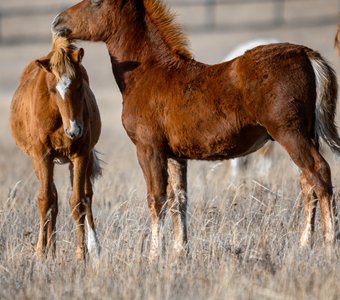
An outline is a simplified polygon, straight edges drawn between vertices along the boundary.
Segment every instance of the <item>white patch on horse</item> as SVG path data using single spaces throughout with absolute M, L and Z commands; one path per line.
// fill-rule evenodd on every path
M 88 251 L 91 256 L 94 256 L 99 257 L 100 253 L 100 247 L 98 239 L 95 231 L 90 227 L 86 216 L 86 222 L 88 234 L 87 235 L 87 245 Z
M 69 78 L 64 74 L 63 74 L 60 79 L 56 86 L 56 88 L 61 96 L 64 101 L 65 95 L 71 83 L 71 79 Z
M 70 128 L 68 132 L 70 134 L 74 134 L 72 135 L 78 136 L 80 132 L 80 126 L 78 126 L 76 121 L 72 120 L 70 120 Z
M 300 246 L 302 247 L 306 247 L 311 237 L 311 224 L 307 223 L 304 229 L 300 239 Z

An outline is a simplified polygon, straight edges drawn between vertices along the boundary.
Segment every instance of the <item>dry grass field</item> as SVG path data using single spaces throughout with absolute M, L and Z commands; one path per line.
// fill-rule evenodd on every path
M 70 187 L 67 167 L 57 167 L 55 176 L 59 195 L 59 212 L 57 224 L 57 258 L 38 261 L 34 253 L 39 224 L 37 202 L 38 185 L 29 159 L 15 147 L 8 130 L 9 107 L 20 73 L 28 62 L 47 53 L 51 45 L 47 42 L 0 45 L 0 299 L 340 299 L 340 257 L 339 244 L 335 246 L 333 258 L 326 258 L 322 247 L 320 215 L 318 209 L 316 227 L 316 244 L 312 250 L 299 251 L 298 245 L 303 219 L 302 204 L 298 182 L 298 173 L 287 155 L 278 147 L 273 158 L 273 166 L 267 177 L 260 177 L 253 166 L 238 178 L 231 178 L 226 165 L 220 162 L 189 162 L 189 221 L 190 256 L 185 260 L 176 260 L 171 253 L 172 236 L 170 217 L 166 219 L 166 241 L 169 250 L 164 259 L 157 264 L 150 264 L 147 259 L 150 235 L 150 222 L 145 198 L 146 194 L 144 180 L 136 159 L 134 147 L 127 137 L 120 122 L 121 104 L 122 100 L 110 69 L 108 54 L 103 44 L 81 43 L 85 50 L 84 65 L 88 70 L 101 112 L 103 124 L 102 136 L 97 148 L 102 154 L 104 173 L 95 186 L 94 211 L 102 252 L 99 261 L 81 265 L 75 260 L 74 226 L 68 205 Z M 236 44 L 255 38 L 274 38 L 306 45 L 320 51 L 340 75 L 340 61 L 333 46 L 339 4 L 338 0 L 301 0 L 286 6 L 286 18 L 299 19 L 300 14 L 317 17 L 322 14 L 335 15 L 330 24 L 293 26 L 269 27 L 260 29 L 216 31 L 203 33 L 188 33 L 192 51 L 197 59 L 209 63 L 218 63 Z M 269 13 L 271 8 L 233 5 L 221 8 L 217 17 L 241 23 L 254 15 L 258 18 Z M 48 32 L 51 18 L 34 18 L 27 24 L 22 20 L 15 24 L 3 22 L 2 31 L 9 34 L 27 26 Z M 325 155 L 331 164 L 336 200 L 340 208 L 340 162 L 325 150 Z M 184 24 L 190 18 L 199 23 L 194 11 L 174 7 L 179 15 L 180 22 Z M 23 5 L 28 2 L 19 0 L 1 0 L 0 8 Z M 65 1 L 58 2 L 73 4 L 77 1 Z M 235 18 L 237 8 L 241 19 Z

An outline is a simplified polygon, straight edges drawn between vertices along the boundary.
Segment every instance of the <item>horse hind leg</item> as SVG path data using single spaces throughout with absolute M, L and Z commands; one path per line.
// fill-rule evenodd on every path
M 317 199 L 312 186 L 308 182 L 304 175 L 301 172 L 300 179 L 300 185 L 303 199 L 304 203 L 304 228 L 300 240 L 300 247 L 306 247 L 309 243 L 312 248 L 314 242 L 313 237 L 315 229 L 315 223 L 316 203 Z
M 328 164 L 319 152 L 316 145 L 312 141 L 301 134 L 293 133 L 286 130 L 284 134 L 276 136 L 275 138 L 287 151 L 294 162 L 300 169 L 306 182 L 305 187 L 312 187 L 318 199 L 320 206 L 323 228 L 323 238 L 328 253 L 329 253 L 335 241 L 335 213 L 332 198 L 332 185 L 330 168 Z M 303 235 L 301 238 L 304 241 Z
M 184 252 L 186 255 L 188 252 L 187 225 L 186 219 L 187 205 L 187 161 L 180 161 L 172 159 L 168 159 L 168 189 L 167 187 L 168 205 L 171 212 L 174 229 L 174 251 L 179 255 Z

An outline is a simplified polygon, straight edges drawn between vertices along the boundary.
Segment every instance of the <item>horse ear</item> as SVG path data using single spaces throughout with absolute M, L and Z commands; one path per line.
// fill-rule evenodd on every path
M 80 48 L 72 52 L 71 57 L 72 61 L 76 63 L 81 63 L 82 60 L 84 55 L 84 49 L 82 48 Z
M 34 62 L 43 70 L 47 72 L 51 72 L 51 68 L 50 61 L 49 59 L 45 59 L 39 60 L 39 59 Z

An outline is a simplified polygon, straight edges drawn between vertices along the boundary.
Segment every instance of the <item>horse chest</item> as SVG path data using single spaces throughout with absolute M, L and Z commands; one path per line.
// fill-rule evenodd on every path
M 50 143 L 53 149 L 54 150 L 61 153 L 65 153 L 69 152 L 66 150 L 69 149 L 72 145 L 72 141 L 65 136 L 65 134 L 63 134 L 57 133 L 59 134 L 55 134 L 51 135 L 50 139 Z
M 62 132 L 60 130 L 49 136 L 49 143 L 54 153 L 54 155 L 59 161 L 59 163 L 70 158 L 79 152 L 80 146 L 82 143 L 82 139 L 74 141 L 66 137 L 66 135 Z

